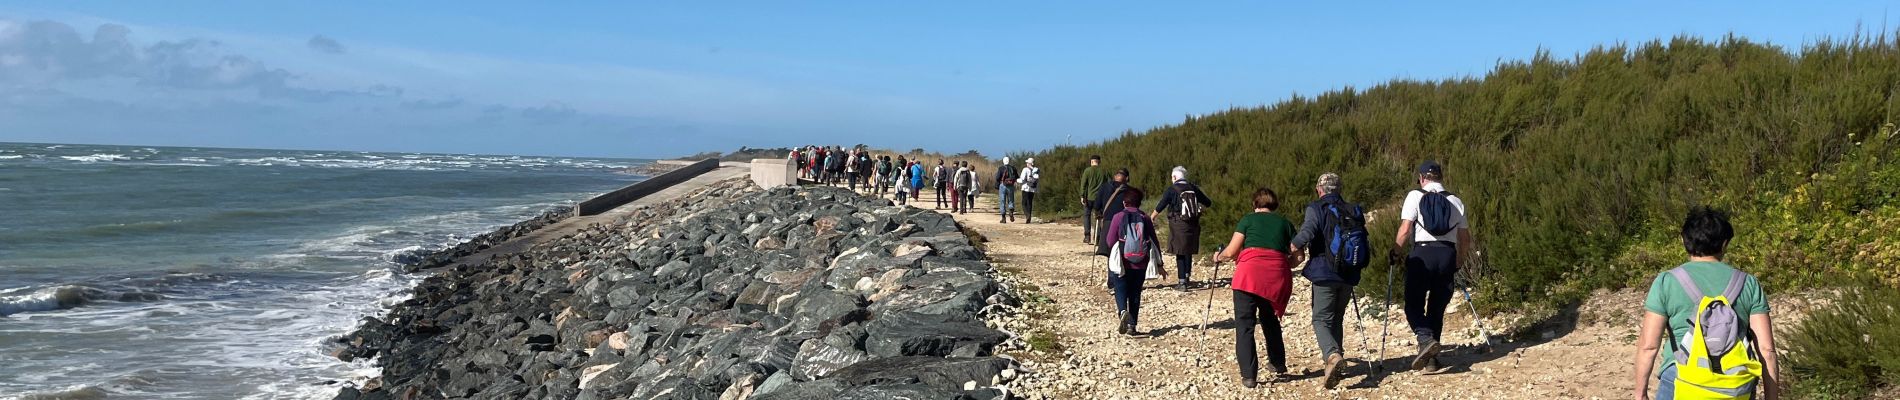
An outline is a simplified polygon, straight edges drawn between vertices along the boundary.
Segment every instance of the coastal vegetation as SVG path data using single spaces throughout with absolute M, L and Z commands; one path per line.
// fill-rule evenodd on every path
M 1372 236 L 1382 244 L 1395 235 L 1394 217 L 1405 192 L 1416 187 L 1412 168 L 1427 159 L 1445 164 L 1448 189 L 1465 198 L 1483 256 L 1471 261 L 1477 299 L 1487 309 L 1546 313 L 1578 302 L 1596 289 L 1645 288 L 1657 274 L 1685 260 L 1677 234 L 1683 213 L 1692 205 L 1714 205 L 1731 211 L 1738 231 L 1729 256 L 1731 263 L 1760 277 L 1773 294 L 1857 284 L 1900 287 L 1900 186 L 1900 165 L 1893 162 L 1900 109 L 1900 39 L 1882 34 L 1821 40 L 1793 49 L 1732 36 L 1713 40 L 1691 37 L 1601 46 L 1565 59 L 1542 50 L 1527 60 L 1503 61 L 1484 76 L 1431 80 L 1396 80 L 1364 89 L 1349 87 L 1259 107 L 1236 108 L 1094 143 L 1029 152 L 1045 169 L 1044 191 L 1076 194 L 1076 181 L 1090 154 L 1100 154 L 1107 168 L 1129 167 L 1135 187 L 1161 189 L 1171 166 L 1182 165 L 1217 202 L 1205 221 L 1203 244 L 1217 245 L 1247 208 L 1243 195 L 1260 186 L 1272 187 L 1298 205 L 1313 200 L 1313 179 L 1325 171 L 1343 175 L 1345 196 L 1373 211 Z M 1845 329 L 1808 329 L 1794 334 L 1797 341 L 1862 340 L 1862 332 Z M 1360 293 L 1383 293 L 1386 264 L 1375 259 Z M 1053 201 L 1042 207 L 1073 213 L 1074 202 Z M 1297 218 L 1298 206 L 1282 210 Z

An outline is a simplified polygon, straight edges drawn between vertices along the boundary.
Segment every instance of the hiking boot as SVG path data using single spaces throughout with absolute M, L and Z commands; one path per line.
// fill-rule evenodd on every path
M 1190 290 L 1189 284 L 1185 281 L 1177 282 L 1176 289 L 1181 292 L 1189 292 Z
M 1272 365 L 1268 365 L 1268 370 L 1278 375 L 1286 375 L 1288 372 L 1288 368 L 1283 365 Z
M 1422 372 L 1428 374 L 1436 374 L 1443 373 L 1449 370 L 1449 366 L 1442 363 L 1438 358 L 1434 357 L 1428 361 Z
M 1411 368 L 1415 370 L 1423 370 L 1429 363 L 1433 362 L 1440 351 L 1442 347 L 1436 340 L 1428 340 L 1421 344 L 1419 353 L 1411 364 Z
M 1326 389 L 1334 389 L 1343 377 L 1344 362 L 1344 358 L 1342 354 L 1334 354 L 1326 358 L 1325 362 L 1323 386 Z
M 1252 389 L 1257 387 L 1257 383 L 1256 379 L 1252 378 L 1242 378 L 1241 385 L 1245 388 Z

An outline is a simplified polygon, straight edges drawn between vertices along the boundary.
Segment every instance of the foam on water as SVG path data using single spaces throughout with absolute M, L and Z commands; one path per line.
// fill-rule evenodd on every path
M 41 220 L 0 219 L 0 231 L 14 232 L 13 241 L 0 248 L 0 286 L 0 369 L 0 398 L 206 398 L 287 399 L 332 397 L 339 385 L 380 375 L 368 360 L 345 363 L 328 356 L 329 340 L 352 331 L 365 316 L 377 316 L 408 297 L 407 290 L 425 276 L 399 273 L 399 263 L 539 214 L 543 210 L 621 186 L 633 179 L 607 170 L 638 163 L 598 159 L 548 157 L 276 151 L 65 145 L 0 145 L 0 180 L 19 183 L 27 194 L 0 189 L 0 215 L 32 215 Z M 89 213 L 62 218 L 63 206 L 35 210 L 26 196 L 56 195 L 76 209 L 101 206 L 82 202 L 95 190 L 104 201 L 141 195 L 140 207 L 105 208 L 117 214 Z M 263 196 L 280 190 L 305 190 L 308 194 Z M 79 251 L 60 246 L 106 243 Z M 181 195 L 188 199 L 169 203 L 151 201 Z M 430 170 L 475 171 L 482 174 L 437 173 Z M 304 181 L 329 185 L 303 188 Z

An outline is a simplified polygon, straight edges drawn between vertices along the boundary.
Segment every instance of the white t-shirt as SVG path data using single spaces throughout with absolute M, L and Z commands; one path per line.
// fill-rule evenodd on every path
M 1419 222 L 1419 207 L 1423 194 L 1417 191 L 1409 191 L 1403 204 L 1401 219 L 1413 225 L 1414 238 L 1418 242 L 1429 242 L 1434 241 L 1457 242 L 1458 238 L 1455 230 L 1444 237 L 1436 237 L 1427 232 Z M 1452 194 L 1448 199 L 1458 212 L 1452 216 L 1452 223 L 1455 229 L 1469 229 L 1468 222 L 1465 216 L 1465 206 L 1460 197 Z M 1444 191 L 1443 185 L 1434 181 L 1423 186 L 1423 190 L 1431 192 L 1440 192 Z

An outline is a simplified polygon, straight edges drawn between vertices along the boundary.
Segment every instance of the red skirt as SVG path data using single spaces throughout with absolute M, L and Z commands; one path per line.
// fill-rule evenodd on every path
M 1236 271 L 1231 286 L 1233 290 L 1244 291 L 1267 299 L 1273 308 L 1276 316 L 1284 316 L 1292 289 L 1292 265 L 1287 254 L 1275 250 L 1260 248 L 1245 248 L 1238 254 Z

